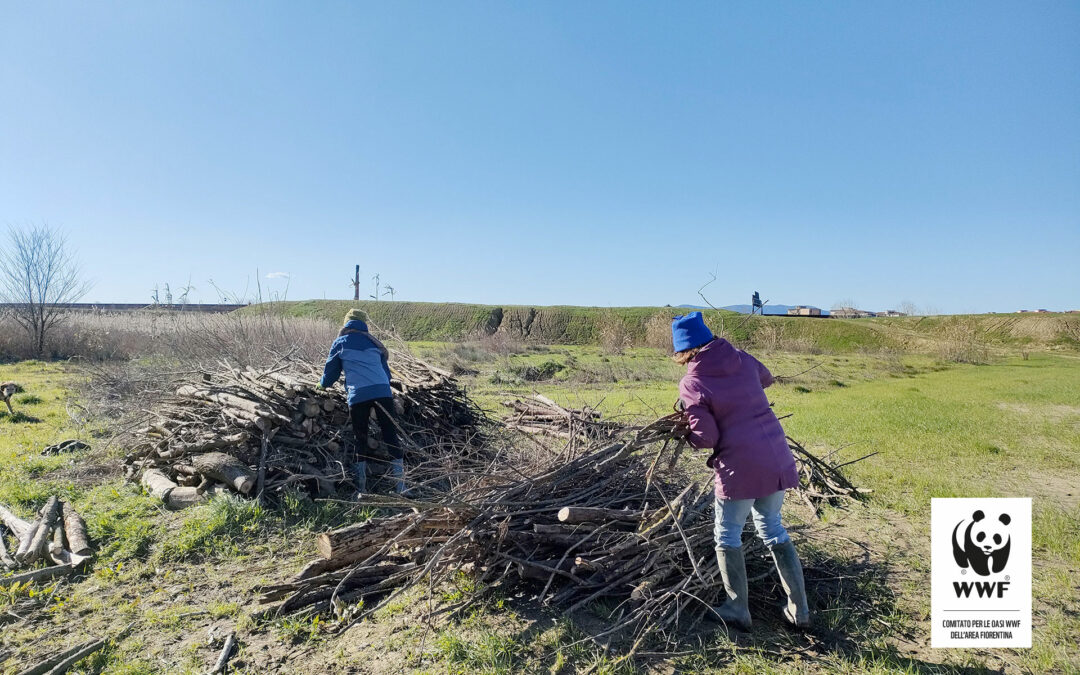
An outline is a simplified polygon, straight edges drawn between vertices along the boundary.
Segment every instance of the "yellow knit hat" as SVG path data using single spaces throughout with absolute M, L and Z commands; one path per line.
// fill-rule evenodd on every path
M 346 324 L 350 321 L 356 320 L 366 322 L 368 319 L 367 315 L 365 311 L 360 309 L 352 309 L 346 314 L 344 322 Z

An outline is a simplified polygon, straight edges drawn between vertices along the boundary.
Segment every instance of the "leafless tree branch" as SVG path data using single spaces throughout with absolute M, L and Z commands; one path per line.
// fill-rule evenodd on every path
M 23 228 L 10 228 L 8 234 L 8 247 L 0 253 L 0 300 L 6 303 L 13 319 L 27 331 L 32 339 L 36 355 L 42 355 L 48 333 L 55 325 L 65 305 L 76 302 L 88 292 L 91 285 L 83 276 L 81 267 L 68 246 L 66 236 L 45 224 Z

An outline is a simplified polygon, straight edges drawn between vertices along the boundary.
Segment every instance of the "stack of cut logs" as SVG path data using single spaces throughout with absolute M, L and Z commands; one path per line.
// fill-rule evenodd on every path
M 568 440 L 573 439 L 587 442 L 612 438 L 626 430 L 625 426 L 611 421 L 603 420 L 599 412 L 588 407 L 577 409 L 564 408 L 543 395 L 536 394 L 525 399 L 504 400 L 501 404 L 514 412 L 504 421 L 508 427 L 527 433 L 545 435 Z
M 219 370 L 181 384 L 173 395 L 156 408 L 128 442 L 131 451 L 125 459 L 129 479 L 141 481 L 145 488 L 169 507 L 178 509 L 197 504 L 216 492 L 227 491 L 247 496 L 272 494 L 293 486 L 321 496 L 333 495 L 347 479 L 346 470 L 354 444 L 344 392 L 335 387 L 325 391 L 316 388 L 319 373 L 303 363 L 288 362 L 267 370 L 237 369 L 223 363 Z M 450 374 L 421 362 L 407 353 L 394 351 L 391 356 L 397 418 L 410 462 L 418 462 L 452 444 L 455 448 L 478 446 L 485 421 L 484 415 L 467 397 Z M 378 434 L 373 430 L 369 437 L 372 448 L 378 447 Z
M 640 641 L 648 635 L 668 634 L 677 622 L 684 627 L 712 614 L 709 606 L 718 602 L 723 591 L 714 559 L 712 481 L 700 473 L 687 473 L 686 464 L 675 461 L 685 442 L 672 436 L 680 416 L 671 415 L 609 442 L 595 443 L 575 458 L 537 454 L 530 466 L 509 461 L 492 465 L 486 474 L 463 480 L 451 494 L 405 502 L 412 510 L 378 517 L 318 536 L 319 557 L 289 582 L 263 588 L 262 603 L 274 603 L 258 614 L 265 618 L 297 613 L 331 615 L 342 628 L 368 616 L 410 586 L 432 587 L 466 570 L 487 586 L 529 582 L 540 600 L 571 613 L 600 600 L 611 600 L 615 609 L 608 629 L 596 638 L 615 633 Z M 772 567 L 757 540 L 746 545 L 751 577 L 768 575 Z M 844 494 L 858 494 L 842 475 L 822 463 L 816 475 L 826 474 Z M 828 484 L 800 486 L 821 496 L 833 493 Z
M 4 506 L 0 504 L 0 564 L 10 570 L 32 568 L 40 562 L 53 562 L 52 566 L 41 567 L 1 579 L 3 584 L 10 584 L 18 582 L 39 581 L 67 574 L 91 557 L 92 552 L 84 521 L 71 505 L 52 495 L 31 522 L 20 518 Z M 5 542 L 5 527 L 14 539 L 14 545 L 9 549 Z

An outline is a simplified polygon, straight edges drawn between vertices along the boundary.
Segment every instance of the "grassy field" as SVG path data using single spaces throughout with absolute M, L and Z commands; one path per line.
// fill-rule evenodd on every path
M 491 591 L 466 615 L 429 626 L 417 620 L 421 596 L 407 596 L 342 636 L 331 636 L 317 620 L 254 622 L 249 618 L 255 587 L 287 577 L 313 554 L 313 534 L 332 524 L 364 517 L 354 506 L 291 497 L 273 508 L 227 498 L 181 513 L 165 512 L 117 474 L 122 448 L 108 447 L 72 392 L 80 375 L 67 366 L 34 362 L 0 366 L 0 380 L 15 379 L 26 391 L 16 397 L 16 417 L 0 413 L 0 500 L 26 516 L 53 492 L 70 500 L 85 516 L 99 552 L 89 572 L 77 580 L 23 587 L 0 586 L 0 672 L 17 673 L 32 646 L 39 653 L 135 625 L 130 634 L 80 666 L 83 673 L 204 673 L 228 630 L 237 629 L 242 645 L 236 672 L 519 672 L 715 672 L 732 673 L 873 672 L 1076 672 L 1080 665 L 1076 641 L 1080 624 L 1080 359 L 1067 354 L 1038 353 L 977 366 L 953 363 L 929 355 L 770 353 L 759 356 L 776 374 L 792 376 L 768 391 L 790 435 L 811 447 L 849 459 L 879 453 L 848 468 L 856 483 L 875 490 L 866 505 L 827 510 L 820 522 L 794 502 L 784 508 L 795 533 L 826 530 L 853 544 L 842 551 L 804 551 L 810 572 L 819 556 L 871 556 L 882 575 L 864 580 L 861 592 L 880 597 L 880 614 L 846 617 L 843 599 L 818 597 L 819 632 L 807 637 L 794 636 L 766 621 L 749 638 L 716 632 L 680 648 L 675 656 L 652 656 L 631 665 L 583 640 L 578 625 L 516 594 Z M 1030 650 L 943 651 L 928 649 L 929 498 L 960 495 L 1033 496 L 1035 507 L 1035 647 Z M 502 399 L 538 391 L 568 405 L 594 405 L 609 415 L 645 418 L 670 411 L 681 369 L 655 349 L 633 348 L 617 356 L 590 346 L 516 346 L 492 351 L 478 344 L 412 343 L 414 352 L 458 370 L 472 395 L 496 415 Z M 74 436 L 88 440 L 93 448 L 57 458 L 39 455 L 43 446 Z M 434 589 L 444 602 L 480 591 L 464 576 L 453 588 Z M 803 650 L 799 660 L 778 659 L 769 652 L 779 640 Z

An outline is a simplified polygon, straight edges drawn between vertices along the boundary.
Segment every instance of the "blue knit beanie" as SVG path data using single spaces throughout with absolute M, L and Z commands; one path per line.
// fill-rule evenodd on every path
M 706 325 L 700 311 L 695 311 L 683 316 L 675 316 L 672 321 L 672 336 L 674 352 L 680 352 L 701 346 L 713 339 L 714 335 Z

